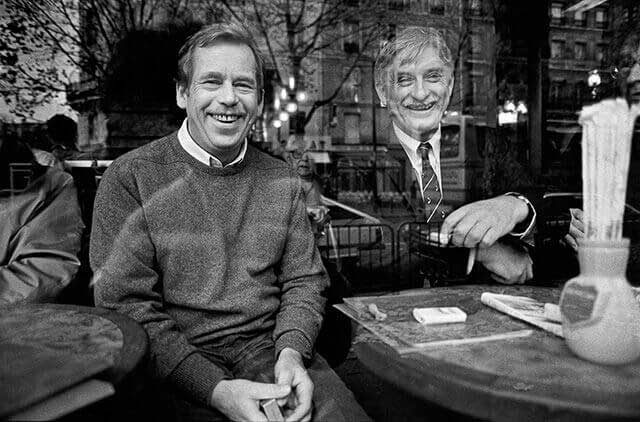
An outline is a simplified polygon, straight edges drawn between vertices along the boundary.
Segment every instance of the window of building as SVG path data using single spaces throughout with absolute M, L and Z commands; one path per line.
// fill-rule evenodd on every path
M 581 12 L 576 12 L 574 15 L 574 19 L 575 25 L 583 27 L 586 26 L 586 12 L 579 11 Z
M 430 0 L 429 5 L 430 3 L 430 9 L 429 9 L 431 14 L 442 15 L 446 14 L 445 13 L 445 7 L 444 0 Z
M 464 106 L 466 110 L 472 107 L 476 104 L 475 97 L 477 90 L 477 83 L 476 76 L 472 75 L 467 76 L 469 77 L 464 78 Z
M 343 23 L 343 47 L 345 52 L 349 54 L 353 53 L 357 53 L 360 51 L 359 32 L 359 23 L 356 21 L 348 21 Z
M 395 24 L 391 23 L 387 25 L 387 29 L 385 37 L 386 40 L 390 40 L 396 36 L 397 28 Z
M 586 60 L 587 45 L 583 42 L 576 42 L 574 46 L 574 59 L 577 60 Z
M 409 9 L 413 12 L 417 13 L 421 13 L 427 10 L 426 0 L 409 0 Z
M 605 57 L 605 53 L 607 46 L 606 44 L 597 44 L 595 48 L 595 60 L 599 62 L 603 61 Z
M 402 0 L 389 0 L 388 4 L 388 8 L 391 10 L 396 10 L 400 11 L 404 10 L 404 1 Z
M 560 24 L 562 20 L 562 12 L 563 4 L 558 2 L 555 2 L 551 4 L 550 15 L 551 13 L 551 23 L 556 24 Z
M 575 84 L 575 90 L 576 108 L 578 108 L 582 106 L 587 101 L 588 97 L 588 89 L 587 85 L 584 81 L 580 81 Z
M 473 56 L 474 55 L 481 53 L 482 49 L 482 39 L 480 34 L 476 33 L 472 33 L 470 36 L 470 52 Z
M 466 1 L 466 5 L 467 13 L 468 13 L 472 15 L 480 15 L 482 10 L 482 7 L 481 0 L 468 0 Z
M 560 40 L 552 40 L 551 43 L 551 58 L 553 59 L 558 58 L 562 58 L 563 57 L 565 42 Z
M 633 23 L 639 19 L 640 19 L 640 5 L 638 4 L 628 4 L 626 8 L 625 9 L 624 15 L 626 19 L 626 23 L 630 23 L 629 24 Z
M 606 28 L 607 26 L 608 20 L 607 11 L 604 9 L 597 9 L 595 12 L 595 19 L 596 27 L 599 28 Z
M 555 80 L 557 81 L 552 81 L 550 85 L 550 89 L 549 98 L 551 105 L 556 107 L 559 106 L 565 94 L 564 90 L 565 92 L 566 81 L 562 80 Z

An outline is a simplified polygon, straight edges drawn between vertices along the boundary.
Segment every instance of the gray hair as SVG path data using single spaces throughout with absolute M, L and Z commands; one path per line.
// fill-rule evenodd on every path
M 415 61 L 425 48 L 430 47 L 435 49 L 439 57 L 445 65 L 453 73 L 454 64 L 451 52 L 443 36 L 438 30 L 428 27 L 409 27 L 400 32 L 395 38 L 385 44 L 381 50 L 375 63 L 374 71 L 375 83 L 378 88 L 385 88 L 389 78 L 389 69 L 396 57 L 400 57 L 400 63 L 404 65 Z
M 264 67 L 264 61 L 255 41 L 249 31 L 242 25 L 231 23 L 216 24 L 207 25 L 191 36 L 186 41 L 179 51 L 178 56 L 178 66 L 176 83 L 185 88 L 189 86 L 191 81 L 193 69 L 193 55 L 196 48 L 202 48 L 225 42 L 235 43 L 249 47 L 253 54 L 256 64 L 256 70 L 255 74 L 258 92 L 258 100 L 262 99 L 264 83 L 263 79 Z

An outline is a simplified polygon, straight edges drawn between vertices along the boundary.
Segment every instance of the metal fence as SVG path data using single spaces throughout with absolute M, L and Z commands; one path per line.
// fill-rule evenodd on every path
M 359 224 L 355 225 L 329 225 L 325 231 L 325 235 L 319 239 L 319 249 L 324 260 L 334 266 L 350 281 L 353 292 L 369 292 L 379 290 L 402 288 L 402 280 L 398 280 L 396 272 L 396 237 L 392 226 L 387 224 Z
M 468 250 L 439 244 L 437 237 L 441 224 L 412 221 L 406 221 L 394 227 L 388 224 L 359 224 L 335 225 L 327 228 L 323 237 L 319 239 L 319 248 L 324 261 L 336 269 L 349 280 L 354 293 L 396 290 L 427 286 L 434 286 L 455 283 L 465 279 L 468 254 Z

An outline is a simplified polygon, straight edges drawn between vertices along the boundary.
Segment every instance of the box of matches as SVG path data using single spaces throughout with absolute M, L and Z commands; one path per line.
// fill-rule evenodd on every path
M 276 399 L 271 399 L 269 400 L 262 400 L 261 405 L 262 409 L 265 414 L 270 422 L 283 422 L 284 418 L 281 409 L 277 403 Z
M 467 314 L 458 307 L 432 307 L 430 308 L 414 308 L 412 312 L 414 317 L 419 323 L 424 325 L 435 324 L 455 323 L 466 322 Z

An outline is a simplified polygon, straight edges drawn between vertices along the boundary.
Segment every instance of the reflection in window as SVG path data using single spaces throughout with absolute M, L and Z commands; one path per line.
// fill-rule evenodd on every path
M 597 28 L 601 28 L 603 29 L 607 27 L 607 13 L 605 9 L 597 9 L 595 13 L 595 20 L 596 26 Z
M 586 52 L 587 48 L 586 43 L 582 42 L 576 42 L 574 48 L 574 56 L 575 60 L 585 60 L 586 58 Z
M 564 50 L 565 42 L 561 40 L 553 40 L 551 43 L 551 58 L 562 58 Z
M 481 0 L 467 0 L 466 5 L 467 13 L 473 15 L 480 15 L 482 10 Z
M 552 24 L 560 24 L 562 20 L 562 9 L 563 5 L 564 4 L 555 2 L 551 4 L 551 9 L 550 11 Z
M 475 94 L 476 90 L 474 76 L 470 75 L 464 79 L 464 105 L 467 110 L 473 107 L 475 103 Z
M 582 27 L 586 26 L 586 16 L 585 12 L 579 11 L 574 14 L 574 21 L 577 26 L 581 26 Z
M 605 51 L 608 45 L 604 44 L 597 44 L 595 50 L 595 60 L 602 63 L 605 57 Z
M 583 81 L 580 81 L 575 84 L 575 89 L 576 107 L 574 108 L 579 108 L 583 106 L 587 100 L 589 95 L 587 83 Z
M 344 51 L 349 54 L 354 53 L 358 53 L 360 48 L 359 37 L 359 23 L 356 21 L 348 21 L 343 24 L 343 43 Z
M 445 11 L 445 9 L 444 0 L 430 0 L 430 13 L 438 15 L 444 15 Z
M 390 23 L 389 25 L 388 23 L 386 34 L 386 40 L 390 40 L 395 37 L 397 29 L 396 25 L 392 23 Z
M 476 33 L 470 35 L 470 50 L 471 48 L 470 54 L 474 55 L 482 53 L 483 48 L 482 47 L 482 42 L 481 35 Z
M 567 84 L 565 80 L 557 80 L 551 82 L 549 98 L 550 106 L 554 108 L 559 108 L 563 106 L 567 97 Z
M 388 5 L 389 9 L 392 10 L 396 10 L 400 11 L 404 10 L 404 1 L 402 0 L 389 0 Z

